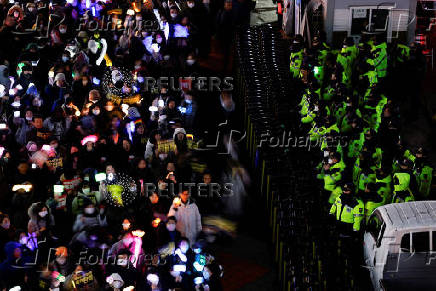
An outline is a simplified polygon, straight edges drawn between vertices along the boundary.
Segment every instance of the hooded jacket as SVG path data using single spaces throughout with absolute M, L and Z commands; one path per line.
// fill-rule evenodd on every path
M 25 261 L 21 258 L 15 258 L 14 253 L 16 248 L 21 249 L 21 245 L 15 241 L 11 241 L 6 244 L 4 248 L 6 256 L 6 260 L 0 264 L 0 286 L 2 289 L 5 288 L 8 290 L 14 286 L 21 285 L 24 280 L 26 270 Z
M 182 203 L 177 209 L 172 205 L 169 211 L 168 216 L 175 216 L 177 220 L 176 229 L 180 231 L 181 235 L 189 239 L 191 246 L 196 240 L 197 236 L 202 229 L 201 218 L 197 205 L 190 199 L 189 199 L 186 204 Z
M 38 221 L 37 213 L 34 213 L 38 203 L 34 203 L 29 207 L 28 212 L 30 219 L 28 223 L 28 232 L 31 233 L 39 231 L 42 227 L 47 229 L 50 227 L 54 226 L 54 219 L 53 215 L 49 212 L 48 215 L 47 213 L 48 217 L 47 219 L 39 219 Z M 48 221 L 48 226 L 47 224 Z

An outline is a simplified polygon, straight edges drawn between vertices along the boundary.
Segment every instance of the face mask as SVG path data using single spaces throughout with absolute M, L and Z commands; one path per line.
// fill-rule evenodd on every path
M 90 192 L 90 188 L 83 188 L 82 191 L 84 194 L 88 194 Z
M 133 67 L 137 70 L 138 70 L 142 67 L 140 65 L 136 65 Z
M 137 188 L 136 186 L 133 186 L 129 188 L 131 192 L 136 192 Z
M 189 8 L 193 8 L 195 5 L 195 3 L 192 3 L 188 2 L 187 5 Z
M 85 208 L 84 211 L 86 214 L 93 214 L 95 210 L 94 208 Z
M 66 29 L 59 29 L 59 31 L 61 34 L 65 34 L 66 33 Z
M 333 160 L 332 159 L 328 159 L 328 163 L 331 164 L 333 163 Z
M 62 56 L 62 60 L 63 62 L 67 62 L 68 61 L 68 57 L 66 56 Z
M 57 259 L 56 257 L 56 262 L 60 264 L 61 265 L 65 264 L 66 260 L 66 258 L 64 257 L 58 257 Z
M 100 114 L 100 110 L 94 110 L 92 111 L 94 115 L 99 115 Z
M 41 217 L 45 217 L 48 213 L 47 211 L 41 211 L 43 212 L 39 212 L 39 216 Z
M 176 229 L 176 225 L 172 223 L 171 224 L 167 224 L 166 226 L 168 231 L 174 231 Z
M 166 62 L 167 61 L 170 59 L 170 56 L 168 55 L 164 55 L 163 58 Z
M 119 281 L 114 281 L 112 285 L 113 285 L 114 288 L 119 289 L 123 286 L 123 282 Z
M 128 263 L 127 259 L 118 259 L 117 261 L 117 265 L 124 266 L 126 266 Z
M 27 237 L 22 237 L 19 241 L 19 243 L 23 245 L 27 245 Z
M 191 66 L 192 65 L 196 62 L 195 61 L 194 59 L 190 59 L 186 60 L 187 65 Z
M 10 225 L 10 222 L 8 222 L 3 224 L 2 223 L 2 227 L 5 229 L 9 229 Z
M 184 245 L 180 247 L 180 250 L 183 251 L 181 252 L 185 254 L 188 250 L 189 248 L 189 246 L 186 246 Z
M 32 121 L 32 117 L 26 117 L 24 118 L 28 121 Z
M 162 44 L 162 38 L 156 38 L 156 42 L 160 44 L 161 42 Z
M 177 17 L 177 13 L 172 13 L 170 14 L 173 19 Z

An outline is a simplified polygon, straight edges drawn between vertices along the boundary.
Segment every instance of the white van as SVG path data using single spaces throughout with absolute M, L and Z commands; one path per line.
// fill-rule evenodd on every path
M 436 290 L 436 201 L 419 201 L 413 202 L 388 204 L 377 208 L 370 217 L 364 237 L 364 254 L 365 262 L 369 270 L 374 290 Z

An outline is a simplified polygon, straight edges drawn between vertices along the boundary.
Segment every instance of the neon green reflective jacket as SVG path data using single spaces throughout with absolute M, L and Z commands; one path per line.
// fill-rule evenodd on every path
M 366 189 L 366 185 L 369 183 L 374 183 L 376 180 L 376 175 L 374 174 L 369 174 L 367 175 L 363 173 L 360 173 L 359 178 L 358 185 L 358 189 L 362 191 L 363 191 Z
M 394 192 L 405 191 L 409 190 L 410 181 L 411 177 L 409 173 L 404 173 L 398 172 L 400 173 L 396 173 L 393 175 L 394 187 Z
M 386 42 L 384 42 L 380 44 L 375 46 L 372 50 L 372 51 L 375 56 L 375 63 L 374 65 L 376 69 L 378 78 L 382 78 L 386 77 L 387 69 L 387 46 Z
M 415 174 L 417 178 L 418 182 L 419 192 L 423 197 L 428 197 L 431 189 L 432 179 L 433 168 L 429 166 L 425 165 L 419 173 L 416 172 Z
M 345 164 L 342 160 L 333 165 L 328 171 L 328 172 L 324 174 L 324 189 L 328 191 L 333 191 L 336 187 L 336 183 L 341 180 L 342 176 L 342 172 L 345 168 Z
M 290 70 L 291 74 L 294 78 L 298 78 L 300 74 L 301 67 L 303 59 L 303 50 L 299 50 L 301 51 L 291 53 L 290 60 Z
M 341 196 L 336 198 L 336 199 L 330 210 L 330 214 L 335 215 L 337 220 L 342 222 L 347 223 L 353 224 L 353 231 L 359 231 L 360 229 L 361 222 L 364 216 L 364 205 L 361 200 L 357 199 L 357 205 L 352 208 L 351 206 L 343 205 L 341 200 Z
M 377 179 L 377 177 L 375 182 L 378 187 L 377 193 L 384 198 L 386 198 L 390 196 L 392 192 L 391 183 L 392 185 L 392 177 L 393 176 L 389 175 L 382 179 Z

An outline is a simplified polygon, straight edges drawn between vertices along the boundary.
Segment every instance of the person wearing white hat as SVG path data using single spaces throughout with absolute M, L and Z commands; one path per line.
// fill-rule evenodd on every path
M 65 86 L 66 78 L 64 73 L 57 73 L 54 80 L 57 86 L 59 87 L 63 87 Z

